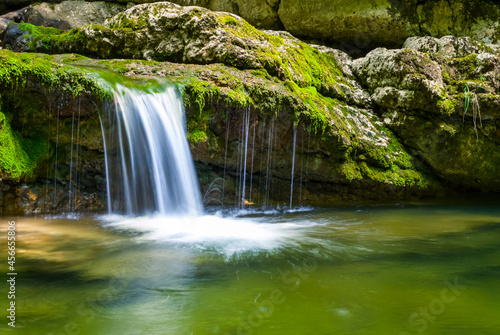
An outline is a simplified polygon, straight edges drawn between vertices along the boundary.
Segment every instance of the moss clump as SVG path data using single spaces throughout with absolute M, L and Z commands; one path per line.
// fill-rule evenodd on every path
M 192 108 L 197 112 L 188 113 L 187 120 L 188 139 L 191 143 L 204 142 L 207 140 L 207 136 L 206 132 L 208 128 L 208 122 L 211 111 L 207 108 L 205 106 L 215 100 L 218 100 L 220 96 L 220 90 L 217 86 L 205 81 L 196 80 L 185 86 L 181 86 L 181 92 L 186 106 Z
M 68 32 L 64 32 L 56 28 L 38 26 L 27 23 L 21 23 L 17 24 L 13 23 L 14 25 L 18 25 L 18 28 L 26 33 L 26 38 L 27 44 L 30 50 L 47 52 L 57 48 L 63 47 L 63 44 L 72 44 L 78 42 L 82 42 L 85 36 L 76 28 Z
M 438 187 L 436 180 L 429 176 L 432 174 L 404 148 L 398 138 L 389 130 L 384 127 L 379 126 L 379 130 L 384 132 L 388 136 L 389 140 L 386 146 L 369 146 L 361 145 L 359 151 L 355 153 L 351 149 L 349 155 L 344 163 L 340 166 L 339 171 L 348 181 L 368 179 L 380 183 L 393 185 L 399 187 L 415 187 L 421 189 L 428 189 L 432 187 Z
M 28 179 L 33 177 L 33 173 L 40 159 L 48 157 L 48 140 L 45 138 L 24 138 L 17 132 L 12 130 L 9 119 L 4 113 L 0 111 L 0 174 L 2 178 L 7 178 L 16 179 L 23 178 Z
M 206 102 L 211 100 L 218 99 L 220 95 L 220 90 L 218 86 L 214 85 L 209 82 L 196 80 L 189 85 L 183 90 L 183 99 L 187 106 L 191 106 L 196 105 L 200 115 L 203 113 Z

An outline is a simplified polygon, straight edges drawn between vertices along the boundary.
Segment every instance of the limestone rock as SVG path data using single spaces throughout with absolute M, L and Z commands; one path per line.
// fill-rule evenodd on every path
M 419 52 L 406 49 L 389 50 L 384 48 L 378 48 L 366 55 L 366 57 L 353 61 L 353 69 L 360 82 L 367 87 L 372 94 L 372 99 L 380 106 L 386 108 L 406 106 L 411 109 L 439 112 L 438 104 L 445 93 L 442 66 Z

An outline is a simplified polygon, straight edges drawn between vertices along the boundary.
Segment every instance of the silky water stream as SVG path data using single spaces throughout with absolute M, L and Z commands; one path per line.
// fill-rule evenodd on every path
M 0 325 L 2 334 L 149 334 L 274 334 L 500 334 L 500 209 L 498 200 L 491 197 L 440 202 L 374 205 L 328 208 L 300 208 L 282 209 L 250 210 L 213 208 L 204 212 L 185 133 L 184 113 L 178 94 L 170 88 L 144 93 L 117 84 L 116 114 L 107 118 L 115 132 L 104 136 L 109 153 L 107 159 L 109 211 L 106 215 L 70 217 L 3 218 L 16 221 L 17 245 L 16 328 L 8 327 L 6 318 Z M 7 230 L 0 231 L 0 254 L 7 255 Z M 7 285 L 2 285 L 2 310 L 7 310 Z M 6 262 L 2 262 L 1 273 L 8 273 Z

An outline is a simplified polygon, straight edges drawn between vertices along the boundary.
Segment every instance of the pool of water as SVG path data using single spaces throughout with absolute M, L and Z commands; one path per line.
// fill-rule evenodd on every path
M 16 284 L 16 329 L 10 328 L 4 315 L 0 328 L 2 334 L 207 334 L 396 334 L 500 334 L 500 202 L 485 198 L 445 203 L 441 202 L 324 208 L 304 208 L 291 211 L 272 210 L 234 211 L 213 209 L 209 214 L 198 218 L 91 216 L 75 218 L 47 216 L 2 218 L 0 237 L 1 272 L 5 278 L 7 271 L 7 220 L 15 220 L 17 237 Z M 7 285 L 1 284 L 1 299 L 3 314 L 8 307 Z

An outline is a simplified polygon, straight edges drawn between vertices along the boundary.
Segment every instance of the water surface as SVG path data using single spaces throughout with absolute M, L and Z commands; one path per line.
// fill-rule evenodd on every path
M 92 216 L 73 219 L 65 217 L 3 218 L 0 235 L 0 254 L 6 256 L 6 221 L 15 219 L 17 223 L 17 329 L 11 329 L 5 320 L 0 325 L 1 333 L 34 334 L 279 334 L 500 334 L 500 284 L 500 207 L 495 200 L 454 203 L 422 203 L 285 211 L 280 210 L 241 212 L 212 210 L 210 214 L 199 218 L 127 217 Z M 7 308 L 6 285 L 2 285 L 2 309 Z M 1 273 L 7 273 L 6 262 L 2 262 Z

